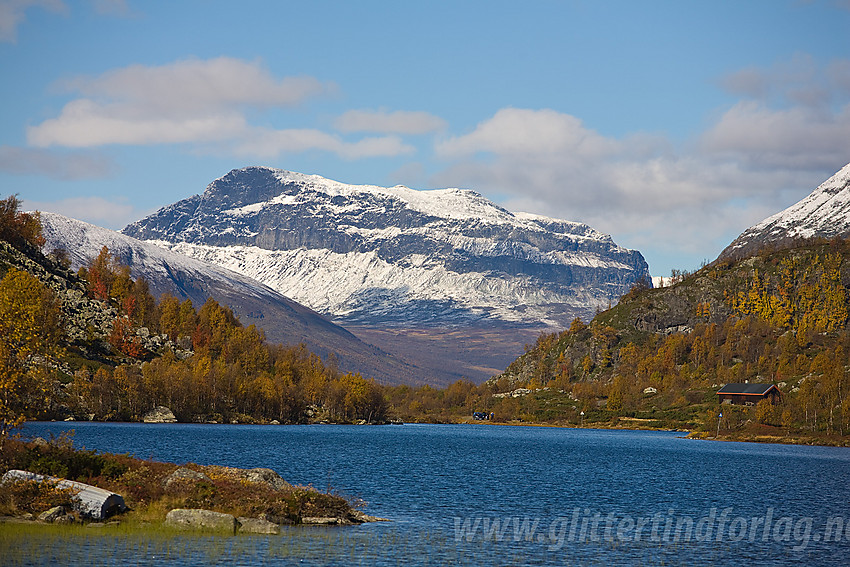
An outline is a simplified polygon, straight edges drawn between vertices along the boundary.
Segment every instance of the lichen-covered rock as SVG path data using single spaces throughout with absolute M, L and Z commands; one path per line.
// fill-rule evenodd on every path
M 345 518 L 333 517 L 302 517 L 301 520 L 302 524 L 309 525 L 346 525 L 352 523 Z
M 263 484 L 274 490 L 288 490 L 292 486 L 272 469 L 266 468 L 243 469 L 231 467 L 216 466 L 208 468 L 211 475 L 216 476 L 227 477 L 236 480 L 240 480 L 259 484 Z
M 273 470 L 268 468 L 255 468 L 246 471 L 246 479 L 250 482 L 266 484 L 268 486 L 276 490 L 281 490 L 291 488 L 291 485 L 286 481 L 277 473 Z
M 169 526 L 185 529 L 196 529 L 205 530 L 222 531 L 235 534 L 240 524 L 233 515 L 202 509 L 172 509 L 166 516 L 165 524 Z
M 280 526 L 277 524 L 264 519 L 255 518 L 239 517 L 238 521 L 240 525 L 238 529 L 239 533 L 272 534 L 280 534 Z
M 36 518 L 40 521 L 49 523 L 53 523 L 59 518 L 66 515 L 66 509 L 62 506 L 56 506 L 42 513 Z
M 185 467 L 180 467 L 163 480 L 163 486 L 166 490 L 177 487 L 181 484 L 192 484 L 203 481 L 206 482 L 211 482 L 210 477 L 203 473 L 191 470 Z
M 389 522 L 389 519 L 369 515 L 359 510 L 355 510 L 351 515 L 353 520 L 359 523 L 376 522 Z

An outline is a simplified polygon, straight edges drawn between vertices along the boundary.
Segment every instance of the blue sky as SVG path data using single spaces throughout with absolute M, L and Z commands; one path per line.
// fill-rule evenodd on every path
M 276 1 L 260 2 L 0 0 L 0 186 L 3 194 L 18 193 L 27 207 L 54 211 L 116 229 L 163 206 L 196 193 L 234 167 L 265 165 L 320 175 L 348 183 L 408 186 L 419 189 L 461 187 L 474 189 L 511 210 L 533 212 L 586 223 L 644 254 L 654 275 L 669 275 L 671 268 L 692 269 L 709 260 L 745 228 L 802 198 L 850 160 L 850 0 L 650 1 L 408 2 Z

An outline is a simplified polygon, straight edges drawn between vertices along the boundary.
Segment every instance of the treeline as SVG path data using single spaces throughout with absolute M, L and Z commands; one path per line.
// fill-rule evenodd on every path
M 99 420 L 137 420 L 158 404 L 168 406 L 181 421 L 278 421 L 282 423 L 301 423 L 312 417 L 340 421 L 366 420 L 373 423 L 386 420 L 388 406 L 380 386 L 358 374 L 344 374 L 301 345 L 285 346 L 268 344 L 262 332 L 254 326 L 243 327 L 230 309 L 211 298 L 197 310 L 190 300 L 181 301 L 168 294 L 156 299 L 143 279 L 132 279 L 129 268 L 121 264 L 104 246 L 99 255 L 77 273 L 89 297 L 112 307 L 116 315 L 110 329 L 92 330 L 106 334 L 114 357 L 98 360 L 85 359 L 63 347 L 69 345 L 64 334 L 65 317 L 55 292 L 30 273 L 0 263 L 0 432 L 4 433 L 25 418 L 61 418 L 68 415 Z M 0 238 L 14 244 L 44 245 L 38 216 L 20 212 L 17 197 L 9 197 L 0 206 Z M 143 337 L 158 336 L 166 345 L 152 352 Z M 61 259 L 61 250 L 53 253 Z

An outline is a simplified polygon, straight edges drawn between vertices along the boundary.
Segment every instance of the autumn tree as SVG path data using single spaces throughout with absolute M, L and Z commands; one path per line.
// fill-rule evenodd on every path
M 15 194 L 0 201 L 0 239 L 8 242 L 20 250 L 28 245 L 39 248 L 45 244 L 45 240 L 42 234 L 42 228 L 39 212 L 29 213 L 19 211 L 21 202 Z
M 89 292 L 93 298 L 105 301 L 109 300 L 113 282 L 116 280 L 116 273 L 115 262 L 106 246 L 103 246 L 97 257 L 93 259 L 82 273 L 88 281 Z
M 43 392 L 41 374 L 37 369 L 30 368 L 32 357 L 47 354 L 54 348 L 60 334 L 58 307 L 53 293 L 29 273 L 10 268 L 0 282 L 0 444 L 12 428 L 17 427 L 24 419 L 28 412 L 35 410 Z

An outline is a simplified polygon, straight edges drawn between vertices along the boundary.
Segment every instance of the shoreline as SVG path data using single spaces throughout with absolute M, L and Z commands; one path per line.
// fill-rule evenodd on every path
M 454 424 L 479 425 L 499 425 L 515 427 L 548 427 L 552 428 L 642 431 L 674 432 L 685 433 L 681 438 L 692 440 L 731 442 L 745 442 L 784 445 L 816 446 L 831 447 L 850 447 L 850 435 L 839 438 L 824 438 L 812 436 L 797 435 L 778 435 L 743 432 L 735 435 L 723 434 L 718 438 L 708 432 L 677 428 L 626 426 L 595 423 L 591 425 L 562 424 L 537 422 L 503 422 L 483 420 L 466 420 Z
M 818 446 L 833 447 L 850 447 L 850 435 L 829 437 L 800 434 L 778 434 L 778 432 L 742 432 L 735 434 L 724 433 L 717 439 L 711 432 L 678 428 L 643 426 L 633 422 L 654 421 L 635 418 L 618 418 L 622 421 L 632 422 L 632 425 L 603 423 L 595 422 L 591 425 L 537 422 L 523 422 L 517 421 L 507 422 L 466 419 L 453 422 L 423 421 L 402 422 L 398 420 L 376 423 L 315 422 L 291 424 L 257 423 L 208 423 L 186 422 L 161 423 L 128 421 L 54 421 L 30 420 L 25 423 L 49 423 L 53 424 L 64 423 L 148 425 L 207 425 L 226 426 L 230 425 L 251 426 L 314 426 L 331 425 L 354 426 L 427 425 L 500 425 L 514 427 L 545 427 L 550 428 L 675 432 L 684 433 L 683 439 L 763 443 L 782 445 Z

